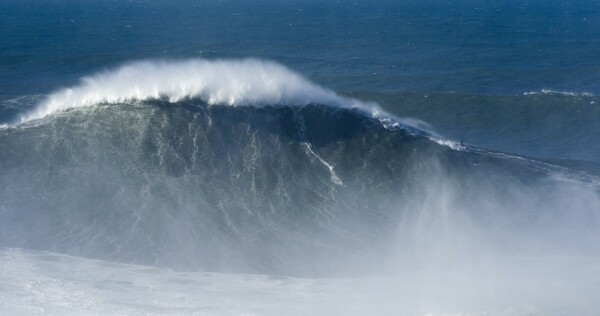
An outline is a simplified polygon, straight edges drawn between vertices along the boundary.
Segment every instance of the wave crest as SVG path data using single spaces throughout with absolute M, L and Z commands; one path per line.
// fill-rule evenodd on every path
M 375 116 L 381 113 L 379 106 L 340 96 L 330 90 L 323 88 L 281 65 L 274 62 L 256 59 L 226 60 L 211 60 L 195 59 L 179 61 L 145 61 L 128 64 L 115 70 L 107 71 L 83 78 L 78 86 L 64 89 L 51 94 L 33 110 L 23 115 L 17 120 L 17 124 L 45 117 L 50 114 L 72 108 L 104 104 L 123 103 L 153 99 L 166 99 L 173 102 L 188 98 L 199 98 L 210 105 L 253 106 L 285 104 L 290 105 L 302 105 L 317 103 L 365 110 Z

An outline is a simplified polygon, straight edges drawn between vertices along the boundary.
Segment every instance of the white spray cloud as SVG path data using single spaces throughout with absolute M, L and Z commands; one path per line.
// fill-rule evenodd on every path
M 427 123 L 413 118 L 401 118 L 385 112 L 378 104 L 341 96 L 308 80 L 299 74 L 275 62 L 250 58 L 235 60 L 210 60 L 198 59 L 175 61 L 142 61 L 130 63 L 118 68 L 83 77 L 79 85 L 63 89 L 51 94 L 37 105 L 33 110 L 22 115 L 16 120 L 15 125 L 43 118 L 49 115 L 70 109 L 106 104 L 116 104 L 157 99 L 163 99 L 175 102 L 187 99 L 198 98 L 211 105 L 242 106 L 302 106 L 310 104 L 319 104 L 344 108 L 358 109 L 379 120 L 387 127 L 407 127 L 413 131 L 424 131 L 434 139 L 438 138 Z
M 38 119 L 63 110 L 100 104 L 123 103 L 153 99 L 165 99 L 175 102 L 188 98 L 199 98 L 210 105 L 249 106 L 276 105 L 281 104 L 298 106 L 315 103 L 352 108 L 360 108 L 376 115 L 382 112 L 377 105 L 364 103 L 356 100 L 339 96 L 331 90 L 322 88 L 283 66 L 273 62 L 255 59 L 229 60 L 210 60 L 195 59 L 180 61 L 146 61 L 132 63 L 113 70 L 82 78 L 80 85 L 64 89 L 51 94 L 32 111 L 20 117 L 18 123 Z

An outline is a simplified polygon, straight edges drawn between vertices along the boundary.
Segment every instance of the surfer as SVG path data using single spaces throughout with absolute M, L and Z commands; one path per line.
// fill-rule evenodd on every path
M 469 150 L 469 146 L 462 141 L 464 140 L 461 140 L 460 143 L 460 147 L 466 150 Z

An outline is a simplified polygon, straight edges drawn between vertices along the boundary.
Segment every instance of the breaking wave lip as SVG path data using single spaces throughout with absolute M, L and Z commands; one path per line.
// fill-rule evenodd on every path
M 174 102 L 186 99 L 198 98 L 211 105 L 248 106 L 273 105 L 278 104 L 301 105 L 312 103 L 321 103 L 351 107 L 361 107 L 358 101 L 340 97 L 331 91 L 322 88 L 277 63 L 255 59 L 231 60 L 211 60 L 196 59 L 179 61 L 140 61 L 127 64 L 114 70 L 106 71 L 82 78 L 78 86 L 66 88 L 51 94 L 32 111 L 20 117 L 17 124 L 41 118 L 53 113 L 72 108 L 87 107 L 99 104 L 112 104 L 155 99 L 163 99 Z
M 42 118 L 54 113 L 73 108 L 88 107 L 100 104 L 112 104 L 159 99 L 177 102 L 186 99 L 200 99 L 210 105 L 247 106 L 287 105 L 298 106 L 317 103 L 348 108 L 358 108 L 378 117 L 383 112 L 378 105 L 340 96 L 334 92 L 311 82 L 300 75 L 277 63 L 271 61 L 250 58 L 237 60 L 210 60 L 198 59 L 175 61 L 140 61 L 127 64 L 114 70 L 110 70 L 83 77 L 79 85 L 63 89 L 51 94 L 33 110 L 19 117 L 14 124 L 18 124 Z
M 4 127 L 15 126 L 35 120 L 41 119 L 49 115 L 74 108 L 90 107 L 103 104 L 124 104 L 159 99 L 174 102 L 189 99 L 199 99 L 210 105 L 241 106 L 303 106 L 311 104 L 318 104 L 358 110 L 377 119 L 386 127 L 402 127 L 416 134 L 439 138 L 428 123 L 412 118 L 401 118 L 385 112 L 378 104 L 341 96 L 312 82 L 295 72 L 276 62 L 252 58 L 234 60 L 221 59 L 217 60 L 196 59 L 173 61 L 140 61 L 129 63 L 112 70 L 108 70 L 82 78 L 79 85 L 63 89 L 50 94 L 32 110 L 20 116 L 11 124 L 0 125 Z

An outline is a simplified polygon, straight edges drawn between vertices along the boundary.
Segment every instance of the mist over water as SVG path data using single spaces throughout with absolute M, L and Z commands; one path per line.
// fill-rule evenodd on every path
M 467 150 L 452 141 L 444 141 L 405 123 L 398 124 L 375 104 L 341 97 L 310 82 L 282 66 L 254 60 L 239 61 L 185 61 L 174 63 L 137 63 L 83 79 L 82 85 L 52 93 L 22 117 L 20 122 L 0 129 L 0 163 L 2 246 L 43 251 L 114 262 L 154 266 L 184 272 L 248 273 L 309 278 L 358 278 L 355 295 L 365 295 L 375 286 L 386 294 L 368 299 L 381 300 L 382 314 L 397 311 L 413 313 L 460 311 L 474 312 L 491 311 L 510 314 L 507 310 L 559 313 L 565 309 L 588 314 L 597 306 L 592 294 L 600 285 L 584 276 L 598 272 L 600 195 L 598 178 L 555 165 L 473 147 Z M 25 253 L 27 260 L 36 260 L 36 253 Z M 364 311 L 366 302 L 356 301 L 356 307 Z M 410 303 L 400 304 L 395 299 L 404 296 Z M 329 295 L 350 295 L 339 290 Z

